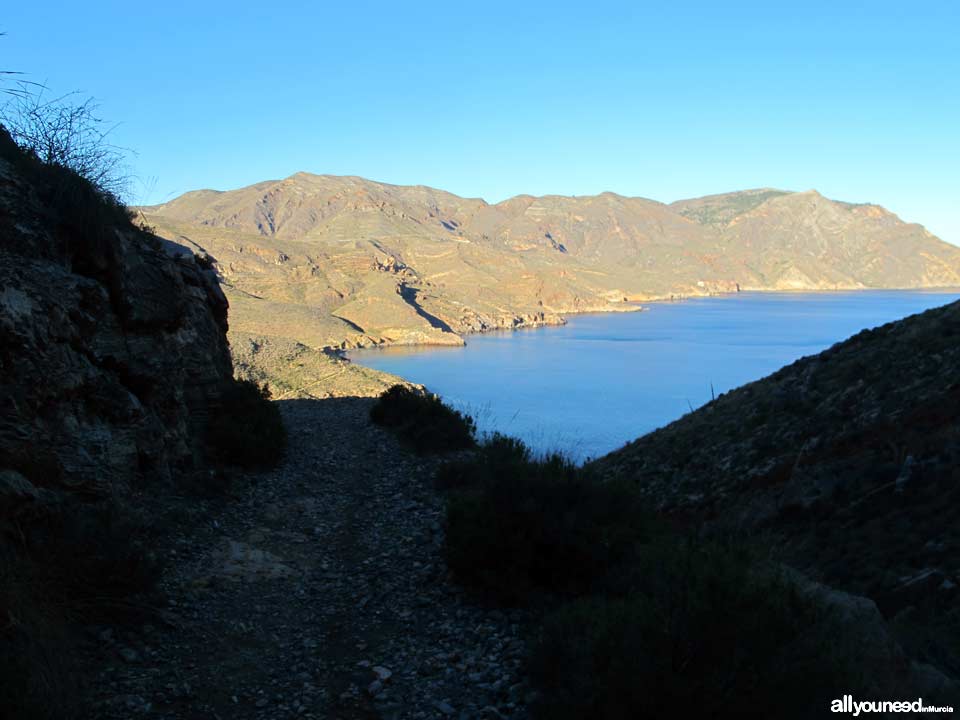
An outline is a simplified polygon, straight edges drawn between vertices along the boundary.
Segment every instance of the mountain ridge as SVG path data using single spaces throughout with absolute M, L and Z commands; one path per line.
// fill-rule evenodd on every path
M 407 185 L 374 180 L 355 175 L 317 174 L 306 171 L 298 171 L 284 178 L 267 180 L 230 190 L 204 188 L 188 191 L 171 200 L 153 205 L 140 206 L 139 210 L 147 214 L 174 217 L 184 215 L 175 211 L 188 200 L 231 195 L 265 189 L 279 190 L 305 181 L 314 185 L 319 181 L 329 184 L 348 183 L 367 188 L 373 187 L 387 192 L 415 192 L 446 198 L 456 203 L 464 203 L 484 209 L 491 208 L 505 211 L 509 216 L 523 213 L 509 212 L 514 206 L 525 204 L 524 210 L 545 202 L 572 202 L 577 203 L 613 200 L 620 202 L 637 203 L 673 210 L 679 215 L 697 224 L 712 224 L 712 220 L 702 221 L 695 208 L 714 205 L 727 201 L 733 203 L 735 208 L 725 208 L 731 219 L 745 215 L 772 199 L 786 197 L 808 197 L 819 198 L 829 203 L 851 209 L 872 208 L 907 226 L 923 227 L 921 223 L 905 222 L 895 213 L 874 202 L 853 202 L 831 199 L 814 188 L 796 191 L 765 187 L 718 193 L 666 202 L 642 196 L 626 195 L 611 190 L 585 195 L 564 195 L 556 193 L 537 195 L 522 193 L 494 202 L 478 197 L 459 196 L 451 192 L 423 184 Z M 927 236 L 938 239 L 923 228 Z M 956 247 L 948 243 L 943 243 L 950 247 Z
M 586 200 L 608 196 L 616 199 L 645 201 L 670 208 L 684 208 L 692 203 L 700 203 L 744 197 L 763 196 L 763 200 L 776 196 L 791 195 L 816 195 L 850 207 L 868 206 L 882 208 L 881 204 L 868 201 L 856 202 L 830 198 L 814 187 L 803 190 L 786 190 L 769 186 L 742 189 L 681 198 L 671 201 L 660 200 L 647 196 L 626 194 L 613 190 L 604 190 L 593 193 L 579 194 L 547 193 L 542 194 L 518 193 L 493 202 L 479 195 L 462 195 L 426 184 L 405 184 L 377 180 L 354 174 L 316 173 L 300 169 L 286 176 L 264 180 L 238 187 L 224 190 L 208 187 L 185 191 L 172 199 L 158 203 L 138 206 L 141 210 L 160 213 L 165 208 L 187 197 L 203 195 L 225 195 L 245 190 L 276 186 L 301 180 L 322 179 L 330 181 L 350 181 L 399 190 L 422 190 L 440 194 L 489 207 L 503 206 L 519 201 L 533 201 L 547 199 Z
M 195 190 L 162 204 L 140 208 L 144 222 L 187 251 L 208 255 L 232 304 L 232 326 L 241 333 L 330 350 L 397 344 L 462 344 L 467 333 L 560 324 L 569 313 L 637 310 L 635 303 L 744 290 L 800 291 L 943 287 L 960 286 L 960 249 L 941 241 L 919 225 L 907 223 L 880 206 L 837 202 L 814 191 L 792 192 L 761 188 L 666 203 L 608 192 L 583 197 L 518 195 L 493 204 L 426 186 L 390 185 L 355 176 L 318 175 L 300 172 L 279 180 L 271 180 L 230 191 Z

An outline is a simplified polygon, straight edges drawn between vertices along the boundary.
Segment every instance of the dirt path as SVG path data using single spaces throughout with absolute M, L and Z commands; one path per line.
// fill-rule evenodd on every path
M 135 630 L 97 629 L 92 662 L 103 668 L 92 691 L 97 718 L 344 718 L 525 718 L 526 685 L 520 679 L 522 616 L 473 606 L 448 579 L 442 556 L 441 500 L 429 485 L 434 463 L 403 451 L 393 436 L 368 423 L 369 400 L 281 401 L 290 447 L 280 469 L 241 479 L 239 499 L 209 504 L 199 527 L 172 539 L 172 547 L 158 549 L 171 560 L 160 586 L 169 601 L 161 622 Z

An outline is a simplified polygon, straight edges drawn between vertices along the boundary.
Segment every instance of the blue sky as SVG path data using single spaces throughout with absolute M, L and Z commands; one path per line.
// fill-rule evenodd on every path
M 883 204 L 906 220 L 921 222 L 944 239 L 960 244 L 960 2 L 765 2 L 589 3 L 241 2 L 9 2 L 0 19 L 0 67 L 19 70 L 59 91 L 78 89 L 99 99 L 103 116 L 120 123 L 114 141 L 136 150 L 134 202 L 158 202 L 199 187 L 227 189 L 303 171 L 357 175 L 392 183 L 425 184 L 494 201 L 519 193 L 591 194 L 607 190 L 666 201 L 747 187 L 814 188 L 836 199 Z

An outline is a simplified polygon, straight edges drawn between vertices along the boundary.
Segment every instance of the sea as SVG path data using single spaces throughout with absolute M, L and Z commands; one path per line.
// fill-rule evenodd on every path
M 571 315 L 566 325 L 466 336 L 466 347 L 410 347 L 363 350 L 350 353 L 352 361 L 423 384 L 453 406 L 474 416 L 481 434 L 499 432 L 521 438 L 538 453 L 561 452 L 577 462 L 599 457 L 702 406 L 715 396 L 764 377 L 799 358 L 819 352 L 865 328 L 871 328 L 960 299 L 960 289 L 949 291 L 874 291 L 802 293 L 747 293 L 646 304 L 639 312 Z

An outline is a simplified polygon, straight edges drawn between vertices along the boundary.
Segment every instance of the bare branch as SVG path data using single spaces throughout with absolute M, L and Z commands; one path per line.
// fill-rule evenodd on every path
M 127 159 L 128 151 L 109 142 L 109 136 L 117 126 L 109 124 L 98 115 L 98 105 L 93 98 L 82 99 L 76 92 L 48 99 L 46 95 L 47 87 L 40 85 L 36 91 L 26 83 L 19 82 L 19 89 L 0 110 L 0 120 L 17 144 L 35 155 L 44 163 L 69 168 L 88 180 L 100 190 L 117 198 L 125 194 L 128 188 Z

